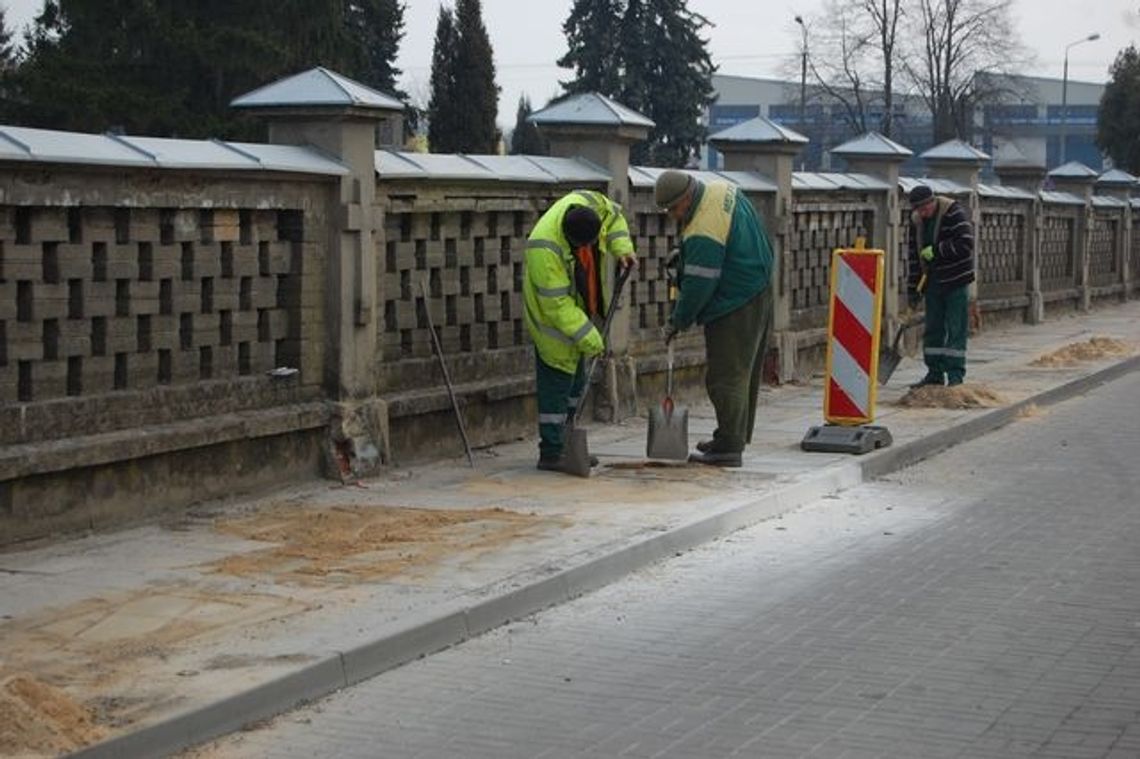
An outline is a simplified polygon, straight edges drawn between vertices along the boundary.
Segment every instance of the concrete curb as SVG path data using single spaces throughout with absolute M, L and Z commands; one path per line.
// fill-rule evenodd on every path
M 668 531 L 662 532 L 523 583 L 518 587 L 470 605 L 459 603 L 431 611 L 431 618 L 411 622 L 370 642 L 326 658 L 250 689 L 70 754 L 75 758 L 162 757 L 232 732 L 245 725 L 271 717 L 414 660 L 444 650 L 507 623 L 570 600 L 622 578 L 653 563 L 727 535 L 743 527 L 795 509 L 821 497 L 910 466 L 955 445 L 980 437 L 1013 421 L 1026 407 L 1054 405 L 1140 368 L 1140 355 L 907 444 L 872 453 L 862 459 L 832 464 L 761 497 Z

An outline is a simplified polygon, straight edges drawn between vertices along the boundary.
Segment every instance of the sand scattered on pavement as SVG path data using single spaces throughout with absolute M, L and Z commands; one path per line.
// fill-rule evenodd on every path
M 0 686 L 0 756 L 48 756 L 71 752 L 105 737 L 105 729 L 96 725 L 93 712 L 75 701 L 61 690 L 27 675 L 20 674 L 7 677 Z
M 911 408 L 973 409 L 978 408 L 990 408 L 1005 405 L 1006 400 L 985 385 L 973 384 L 964 384 L 955 386 L 943 386 L 931 385 L 913 388 L 897 401 L 896 405 Z
M 270 508 L 249 517 L 223 520 L 214 525 L 218 532 L 275 545 L 264 549 L 228 556 L 210 565 L 215 572 L 239 576 L 270 574 L 295 582 L 348 581 L 392 576 L 459 552 L 489 549 L 512 541 L 548 524 L 550 520 L 499 508 L 468 510 L 425 509 L 369 505 L 352 505 L 321 508 L 293 505 Z
M 1092 338 L 1085 342 L 1068 344 L 1062 348 L 1034 359 L 1029 365 L 1037 367 L 1069 367 L 1084 361 L 1093 361 L 1113 357 L 1123 357 L 1132 355 L 1136 350 L 1135 346 L 1123 341 L 1112 338 L 1098 336 Z
M 1016 413 L 1015 418 L 1020 420 L 1034 418 L 1044 415 L 1044 411 L 1034 403 L 1030 403 L 1023 407 Z

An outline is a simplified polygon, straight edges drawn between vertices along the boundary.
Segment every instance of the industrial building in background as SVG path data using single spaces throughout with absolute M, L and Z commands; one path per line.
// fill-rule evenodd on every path
M 1078 161 L 1099 172 L 1109 167 L 1095 143 L 1098 108 L 1105 84 L 1067 81 L 1067 88 L 1061 79 L 976 73 L 982 89 L 1003 93 L 999 102 L 976 108 L 972 134 L 961 137 L 993 157 L 1013 156 L 1050 170 L 1067 161 Z M 831 156 L 830 150 L 859 135 L 844 116 L 842 104 L 830 100 L 809 84 L 802 104 L 800 82 L 718 74 L 712 76 L 717 99 L 707 112 L 709 136 L 760 115 L 798 132 L 811 140 L 797 159 L 797 169 L 812 171 L 843 170 L 841 159 Z M 921 173 L 922 167 L 916 156 L 933 146 L 931 116 L 920 96 L 896 96 L 892 139 L 913 148 L 915 156 L 902 166 L 903 173 Z M 716 169 L 724 165 L 715 148 L 707 147 L 701 154 L 701 167 Z M 882 114 L 872 108 L 867 115 L 868 125 L 878 124 Z M 1060 150 L 1063 135 L 1066 149 Z

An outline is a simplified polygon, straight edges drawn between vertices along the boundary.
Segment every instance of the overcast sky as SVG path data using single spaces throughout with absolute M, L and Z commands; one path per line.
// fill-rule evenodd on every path
M 1102 39 L 1072 48 L 1069 58 L 1069 80 L 1103 82 L 1118 51 L 1131 43 L 1140 43 L 1140 0 L 1013 0 L 1015 22 L 1023 43 L 1036 55 L 1036 63 L 1022 73 L 1061 78 L 1065 46 L 1096 31 Z M 494 50 L 497 78 L 501 91 L 498 121 L 504 126 L 513 127 L 519 96 L 526 93 L 537 109 L 560 90 L 558 79 L 568 79 L 571 73 L 553 64 L 567 49 L 561 29 L 573 0 L 482 0 L 484 20 Z M 810 19 L 822 5 L 822 0 L 688 0 L 690 9 L 705 16 L 714 26 L 706 30 L 711 56 L 721 73 L 774 78 L 787 77 L 788 61 L 797 54 L 800 32 L 793 19 L 799 13 Z M 405 34 L 396 66 L 403 71 L 401 84 L 417 104 L 426 104 L 429 95 L 430 63 L 440 0 L 405 0 Z M 42 0 L 0 0 L 0 6 L 8 6 L 8 26 L 21 29 L 42 6 Z

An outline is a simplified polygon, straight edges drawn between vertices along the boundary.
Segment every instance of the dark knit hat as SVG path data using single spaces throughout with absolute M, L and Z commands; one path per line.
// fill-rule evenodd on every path
M 909 204 L 912 208 L 917 207 L 925 203 L 934 199 L 934 194 L 932 190 L 929 186 L 920 183 L 910 190 L 908 197 Z
M 655 183 L 655 202 L 660 208 L 668 209 L 680 201 L 696 181 L 692 176 L 683 172 L 670 169 L 659 175 Z
M 600 231 L 601 221 L 597 213 L 593 210 L 584 206 L 572 206 L 564 215 L 562 225 L 563 234 L 571 245 L 587 245 L 597 240 Z

